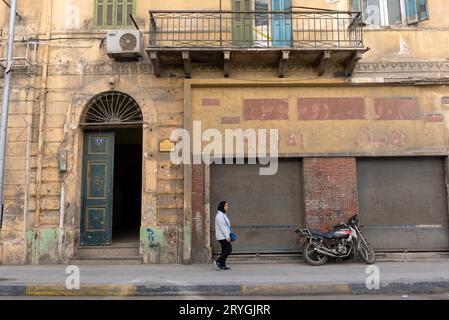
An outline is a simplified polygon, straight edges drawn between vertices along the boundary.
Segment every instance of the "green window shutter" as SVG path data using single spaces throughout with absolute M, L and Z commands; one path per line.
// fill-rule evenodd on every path
M 129 16 L 130 13 L 135 15 L 135 4 L 136 0 L 95 0 L 94 15 L 94 23 L 96 27 L 101 28 L 115 29 L 120 28 L 124 28 L 128 26 L 133 26 L 132 22 Z
M 102 26 L 103 24 L 104 1 L 105 0 L 95 0 L 94 15 L 94 22 L 95 26 Z
M 124 1 L 127 1 L 125 0 L 116 0 L 116 19 L 117 27 L 121 27 L 124 23 L 124 16 L 126 16 L 126 13 L 124 9 Z
M 129 15 L 132 14 L 134 17 L 135 15 L 135 9 L 136 5 L 135 4 L 135 0 L 123 0 L 127 2 L 126 3 L 125 14 L 124 21 L 126 21 L 126 26 L 133 26 L 133 24 Z

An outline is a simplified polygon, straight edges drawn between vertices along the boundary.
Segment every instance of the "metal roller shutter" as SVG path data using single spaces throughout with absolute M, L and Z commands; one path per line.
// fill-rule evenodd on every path
M 362 158 L 357 160 L 358 189 L 360 218 L 369 241 L 377 250 L 405 250 L 412 251 L 447 250 L 449 246 L 447 196 L 445 184 L 443 159 L 434 157 L 416 157 L 402 158 Z
M 260 165 L 245 164 L 241 165 L 212 165 L 210 173 L 211 193 L 211 242 L 214 255 L 221 251 L 220 245 L 215 239 L 215 216 L 219 201 L 224 200 L 229 201 L 231 208 L 229 215 L 232 227 L 238 237 L 237 241 L 233 243 L 233 253 L 279 253 L 298 252 L 295 230 L 298 226 L 303 225 L 304 211 L 303 207 L 302 176 L 302 162 L 298 159 L 280 160 L 277 174 L 270 176 L 259 176 Z

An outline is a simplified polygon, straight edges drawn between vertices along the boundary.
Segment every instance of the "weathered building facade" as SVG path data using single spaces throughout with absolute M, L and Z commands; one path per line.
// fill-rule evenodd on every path
M 231 202 L 231 220 L 240 240 L 234 244 L 234 253 L 298 253 L 294 231 L 299 225 L 325 230 L 354 214 L 359 214 L 368 239 L 378 251 L 447 251 L 449 247 L 447 175 L 449 93 L 446 87 L 449 75 L 449 49 L 446 44 L 449 27 L 444 14 L 448 4 L 442 0 L 417 1 L 237 0 L 186 1 L 94 0 L 39 1 L 18 0 L 14 72 L 9 115 L 4 191 L 4 210 L 0 242 L 0 264 L 91 262 L 141 263 L 176 263 L 207 262 L 218 249 L 214 240 L 214 214 L 219 199 Z M 260 163 L 252 164 L 248 146 L 260 129 L 278 129 L 278 169 L 275 175 L 260 175 Z M 225 138 L 227 129 L 242 129 L 244 153 L 236 156 L 231 148 L 210 164 L 200 161 L 210 152 L 211 131 L 215 128 Z M 189 130 L 192 150 L 187 150 L 189 163 L 175 164 L 169 156 L 176 139 L 172 132 L 184 128 Z M 2 2 L 0 18 L 2 52 L 6 44 L 9 10 Z M 139 37 L 117 37 L 118 52 L 112 50 L 114 31 L 136 32 L 136 25 L 140 29 L 142 49 L 138 55 Z M 225 158 L 244 159 L 244 164 L 216 164 Z M 204 141 L 195 147 L 197 125 Z

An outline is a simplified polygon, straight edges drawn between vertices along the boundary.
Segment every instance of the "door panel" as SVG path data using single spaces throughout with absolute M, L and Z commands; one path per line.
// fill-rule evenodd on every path
M 244 47 L 253 46 L 253 31 L 252 33 L 253 25 L 253 19 L 250 14 L 246 13 L 234 13 L 232 19 L 232 37 L 234 46 Z M 252 11 L 252 0 L 233 0 L 232 5 L 232 10 L 239 12 L 248 11 Z
M 112 223 L 111 219 L 112 213 L 113 176 L 114 142 L 114 132 L 85 132 L 84 139 L 82 183 L 82 200 L 81 223 L 81 245 L 107 245 L 111 243 L 112 231 Z
M 292 40 L 292 18 L 291 14 L 279 14 L 273 13 L 272 26 L 272 30 L 273 46 L 291 46 Z M 291 11 L 291 0 L 272 0 L 272 11 Z

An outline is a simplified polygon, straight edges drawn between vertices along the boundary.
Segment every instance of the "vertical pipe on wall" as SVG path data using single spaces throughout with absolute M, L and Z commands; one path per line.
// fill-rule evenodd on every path
M 30 158 L 30 154 L 32 134 L 31 124 L 27 123 L 27 137 L 25 163 L 25 189 L 24 194 L 23 217 L 23 227 L 24 249 L 24 258 L 26 263 L 27 257 L 27 247 L 26 226 L 26 222 L 28 211 L 28 207 L 29 185 L 29 180 Z
M 12 0 L 10 6 L 10 17 L 9 26 L 8 45 L 6 61 L 6 66 L 4 74 L 3 99 L 2 112 L 0 128 L 0 206 L 0 231 L 3 223 L 3 205 L 4 207 L 3 198 L 4 176 L 5 157 L 6 153 L 7 131 L 9 107 L 10 88 L 12 75 L 13 52 L 16 10 L 16 0 Z
M 63 262 L 63 242 L 64 228 L 63 230 L 64 225 L 65 205 L 64 206 L 65 200 L 65 189 L 64 180 L 61 181 L 61 185 L 60 198 L 61 196 L 60 203 L 60 210 L 59 225 L 58 240 L 58 244 L 59 256 L 62 260 Z

